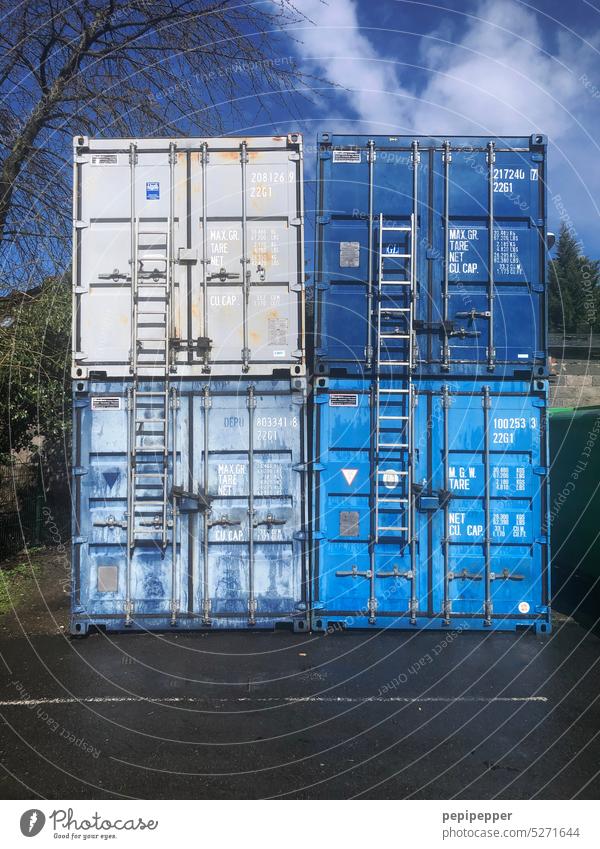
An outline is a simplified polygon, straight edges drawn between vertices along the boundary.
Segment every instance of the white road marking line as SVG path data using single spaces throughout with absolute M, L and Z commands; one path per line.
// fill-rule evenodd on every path
M 232 704 L 251 703 L 280 703 L 284 704 L 307 703 L 338 703 L 342 704 L 379 703 L 513 703 L 539 702 L 544 703 L 548 701 L 547 697 L 540 696 L 508 697 L 410 697 L 393 696 L 351 697 L 337 696 L 259 697 L 185 697 L 97 696 L 96 697 L 68 698 L 52 698 L 0 700 L 0 707 L 32 707 L 48 705 L 146 703 L 159 704 L 191 704 L 214 703 Z

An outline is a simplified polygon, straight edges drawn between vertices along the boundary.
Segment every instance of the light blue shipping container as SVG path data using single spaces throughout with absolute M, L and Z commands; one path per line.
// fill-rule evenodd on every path
M 306 520 L 306 393 L 303 379 L 287 380 L 146 380 L 76 381 L 74 387 L 72 634 L 86 634 L 91 626 L 114 630 L 124 629 L 261 628 L 288 627 L 300 630 L 307 628 L 308 590 Z
M 526 382 L 451 378 L 414 381 L 322 378 L 316 379 L 313 445 L 313 496 L 312 624 L 317 631 L 335 627 L 510 629 L 530 626 L 542 632 L 550 630 L 546 413 L 547 385 L 545 381 Z
M 318 184 L 315 286 L 315 372 L 335 376 L 370 375 L 393 368 L 394 363 L 409 359 L 414 372 L 425 375 L 506 376 L 529 379 L 546 375 L 547 253 L 546 212 L 546 137 L 539 135 L 523 137 L 389 137 L 322 133 L 318 140 Z

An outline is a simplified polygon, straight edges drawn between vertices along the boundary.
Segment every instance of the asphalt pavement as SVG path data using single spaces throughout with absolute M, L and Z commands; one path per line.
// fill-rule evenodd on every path
M 0 711 L 3 718 L 1 791 L 4 798 L 418 798 L 597 798 L 600 793 L 600 638 L 568 617 L 558 616 L 551 636 L 530 633 L 408 632 L 377 631 L 306 635 L 236 632 L 93 635 L 78 641 L 65 635 L 5 636 L 0 643 L 2 672 Z

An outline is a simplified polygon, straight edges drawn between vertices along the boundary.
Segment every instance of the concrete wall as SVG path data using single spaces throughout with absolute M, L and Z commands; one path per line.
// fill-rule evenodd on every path
M 600 360 L 575 359 L 568 357 L 556 360 L 557 377 L 550 383 L 550 407 L 575 407 L 600 405 Z

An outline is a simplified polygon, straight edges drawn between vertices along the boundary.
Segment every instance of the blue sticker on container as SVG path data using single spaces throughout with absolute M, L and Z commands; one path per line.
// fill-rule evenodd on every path
M 157 181 L 147 181 L 146 184 L 146 200 L 160 200 L 160 183 Z

